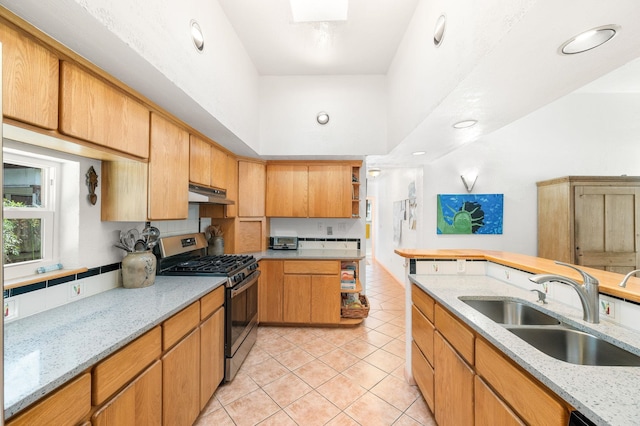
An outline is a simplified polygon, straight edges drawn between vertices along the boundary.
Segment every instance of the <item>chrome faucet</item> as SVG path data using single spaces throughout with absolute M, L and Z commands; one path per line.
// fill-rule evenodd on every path
M 560 275 L 546 274 L 540 274 L 529 277 L 530 281 L 540 284 L 545 282 L 554 281 L 569 285 L 577 291 L 583 308 L 583 319 L 588 322 L 596 324 L 599 323 L 599 283 L 596 278 L 582 270 L 570 264 L 556 261 L 555 264 L 566 266 L 579 272 L 583 279 L 583 283 L 581 284 L 569 278 Z
M 640 269 L 638 269 L 630 272 L 624 277 L 622 281 L 619 285 L 621 287 L 626 287 L 627 282 L 631 276 L 637 273 L 638 272 L 640 272 Z

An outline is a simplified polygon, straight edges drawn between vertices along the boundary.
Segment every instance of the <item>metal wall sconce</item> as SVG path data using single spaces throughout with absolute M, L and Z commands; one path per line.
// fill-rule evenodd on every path
M 460 177 L 468 193 L 471 193 L 475 184 L 477 179 L 477 175 L 465 177 L 466 176 L 462 175 Z
M 329 117 L 328 113 L 324 112 L 319 112 L 317 115 L 317 122 L 322 125 L 324 125 L 328 123 L 330 118 Z

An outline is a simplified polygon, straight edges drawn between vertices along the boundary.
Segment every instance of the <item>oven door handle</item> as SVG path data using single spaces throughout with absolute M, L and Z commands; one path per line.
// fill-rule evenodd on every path
M 239 294 L 240 294 L 249 289 L 250 286 L 254 284 L 257 280 L 261 272 L 262 271 L 256 270 L 250 274 L 240 286 L 234 287 L 230 290 L 231 299 Z

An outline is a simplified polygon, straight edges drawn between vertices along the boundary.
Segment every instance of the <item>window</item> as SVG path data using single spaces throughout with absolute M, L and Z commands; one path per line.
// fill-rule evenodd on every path
M 6 278 L 14 278 L 36 273 L 37 267 L 53 264 L 57 257 L 54 241 L 57 225 L 56 211 L 57 205 L 56 177 L 60 164 L 49 160 L 13 151 L 7 152 L 5 149 L 3 161 L 3 206 L 4 210 L 3 231 L 4 253 L 3 260 Z

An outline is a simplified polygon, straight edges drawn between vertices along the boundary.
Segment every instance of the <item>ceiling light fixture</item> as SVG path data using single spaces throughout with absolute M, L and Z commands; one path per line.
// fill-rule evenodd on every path
M 616 25 L 604 25 L 584 32 L 572 38 L 560 46 L 559 51 L 561 54 L 568 55 L 580 53 L 593 49 L 605 43 L 613 38 L 616 34 L 620 27 Z
M 201 29 L 199 25 L 195 20 L 191 20 L 190 25 L 191 36 L 193 41 L 194 45 L 198 52 L 202 52 L 204 47 L 204 37 Z
M 377 168 L 370 168 L 367 173 L 370 177 L 375 178 L 381 174 L 381 169 Z
M 434 31 L 433 41 L 435 46 L 438 47 L 442 42 L 444 36 L 445 30 L 446 19 L 445 15 L 442 15 L 437 19 Z
M 426 153 L 426 151 L 416 151 L 412 153 L 412 155 L 417 156 L 425 155 Z
M 289 0 L 290 4 L 294 23 L 316 22 L 346 21 L 348 12 L 348 0 Z
M 324 125 L 328 123 L 330 118 L 327 112 L 319 112 L 317 115 L 317 122 L 322 125 Z
M 477 120 L 471 120 L 464 120 L 453 124 L 453 127 L 456 129 L 462 129 L 471 127 L 477 124 Z

